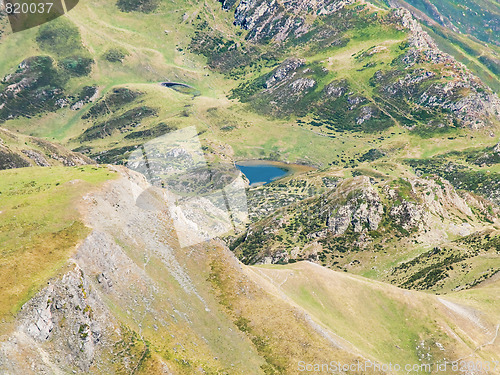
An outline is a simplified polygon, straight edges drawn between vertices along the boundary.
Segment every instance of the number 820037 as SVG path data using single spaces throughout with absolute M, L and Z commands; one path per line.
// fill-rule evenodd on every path
M 54 3 L 34 3 L 36 2 L 30 3 L 14 3 L 6 2 L 5 7 L 6 13 L 10 15 L 13 14 L 39 14 L 50 13 Z

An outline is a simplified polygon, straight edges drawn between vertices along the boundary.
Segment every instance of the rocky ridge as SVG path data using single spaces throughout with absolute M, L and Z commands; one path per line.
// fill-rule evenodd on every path
M 455 60 L 452 56 L 441 51 L 435 42 L 413 16 L 409 10 L 402 8 L 397 8 L 393 14 L 396 24 L 400 24 L 403 28 L 409 30 L 410 34 L 408 41 L 411 47 L 403 58 L 408 68 L 424 61 L 433 64 L 441 64 L 452 69 L 454 74 L 450 82 L 437 84 L 432 86 L 418 98 L 418 103 L 423 106 L 440 107 L 451 111 L 466 125 L 473 128 L 478 128 L 484 126 L 487 119 L 500 119 L 500 98 L 489 89 L 485 89 L 485 85 L 463 64 Z M 430 72 L 426 71 L 423 76 L 414 76 L 410 84 L 413 85 L 422 79 L 429 78 Z M 469 90 L 469 94 L 456 101 L 458 91 Z
M 311 198 L 278 210 L 270 215 L 251 225 L 246 234 L 233 245 L 234 250 L 244 263 L 280 263 L 305 258 L 318 262 L 317 253 L 332 247 L 338 251 L 350 251 L 355 248 L 368 249 L 374 246 L 382 236 L 384 242 L 404 236 L 412 238 L 416 243 L 437 245 L 448 241 L 450 237 L 465 236 L 489 226 L 491 222 L 498 221 L 499 210 L 468 193 L 458 193 L 447 180 L 439 179 L 429 179 L 414 177 L 384 182 L 364 176 L 359 176 L 339 183 L 336 187 L 316 198 Z
M 161 190 L 152 188 L 143 176 L 122 168 L 116 168 L 122 178 L 108 183 L 104 190 L 86 195 L 81 204 L 87 223 L 95 227 L 59 274 L 23 306 L 16 319 L 0 338 L 0 371 L 12 374 L 112 374 L 127 373 L 150 374 L 190 374 L 214 372 L 264 374 L 267 369 L 279 368 L 282 373 L 295 373 L 298 360 L 312 361 L 316 359 L 354 362 L 375 356 L 359 349 L 351 342 L 355 336 L 345 338 L 319 319 L 314 308 L 311 313 L 286 294 L 287 280 L 293 281 L 303 268 L 310 275 L 321 273 L 321 280 L 328 280 L 328 286 L 337 301 L 339 285 L 363 285 L 362 290 L 371 295 L 385 293 L 399 303 L 398 294 L 414 303 L 421 298 L 432 304 L 432 311 L 441 311 L 431 295 L 417 294 L 408 299 L 408 291 L 401 291 L 394 287 L 368 281 L 337 273 L 305 262 L 292 269 L 272 270 L 267 277 L 260 268 L 246 267 L 239 263 L 220 240 L 186 248 L 179 248 L 170 218 L 165 209 L 165 197 Z M 314 208 L 328 219 L 347 206 L 349 226 L 367 235 L 367 229 L 381 228 L 381 206 L 392 189 L 401 200 L 401 193 L 396 186 L 379 187 L 374 180 L 362 176 L 346 180 L 315 202 L 321 204 Z M 484 342 L 490 337 L 493 323 L 481 319 L 481 332 L 477 331 L 445 312 L 436 319 L 454 319 L 462 330 Z M 458 214 L 468 207 L 446 185 L 441 192 L 444 204 L 456 204 Z M 419 180 L 411 180 L 412 193 L 424 189 L 438 189 L 436 185 Z M 429 351 L 433 358 L 455 358 L 456 352 Z M 468 353 L 474 349 L 460 342 L 460 352 Z M 366 303 L 364 294 L 356 290 L 351 292 Z M 155 190 L 146 201 L 143 192 Z M 365 338 L 358 343 L 365 348 L 369 340 Z M 274 283 L 275 272 L 284 276 Z M 372 311 L 359 310 L 360 314 L 372 315 Z M 447 342 L 446 348 L 456 348 L 453 342 Z M 304 285 L 317 282 L 312 278 Z M 405 313 L 416 309 L 404 308 Z M 348 306 L 351 315 L 354 307 Z M 413 352 L 413 347 L 403 349 Z
M 266 0 L 251 0 L 249 1 L 241 1 L 235 11 L 235 24 L 242 27 L 243 29 L 250 30 L 249 39 L 257 41 L 266 38 L 271 38 L 277 42 L 284 42 L 292 33 L 295 39 L 306 33 L 309 29 L 305 17 L 306 14 L 313 14 L 324 15 L 331 14 L 354 2 L 353 0 L 291 0 L 281 2 L 275 1 L 270 2 Z M 227 8 L 229 3 L 222 1 L 224 6 Z
M 95 228 L 79 247 L 59 276 L 55 277 L 22 308 L 8 333 L 0 338 L 0 372 L 6 371 L 10 374 L 107 374 L 124 373 L 167 374 L 204 373 L 217 371 L 260 374 L 267 361 L 251 342 L 267 324 L 260 323 L 251 331 L 239 328 L 239 322 L 257 318 L 258 314 L 248 312 L 238 317 L 257 301 L 270 304 L 265 310 L 277 308 L 286 316 L 284 332 L 295 332 L 304 340 L 310 340 L 325 353 L 304 352 L 299 356 L 324 355 L 336 358 L 340 350 L 330 342 L 327 330 L 315 328 L 304 317 L 303 312 L 283 301 L 271 301 L 274 297 L 259 289 L 250 281 L 233 255 L 219 240 L 183 249 L 179 248 L 174 228 L 165 208 L 166 202 L 160 189 L 145 202 L 141 194 L 152 189 L 143 176 L 120 167 L 121 180 L 109 183 L 105 190 L 85 196 L 81 206 L 89 225 Z M 215 263 L 223 276 L 234 275 L 240 292 L 230 295 L 243 303 L 237 312 L 227 311 L 223 300 L 213 288 L 211 279 L 219 276 Z
M 258 1 L 242 1 L 235 8 L 235 25 L 249 31 L 247 38 L 249 42 L 265 45 L 276 44 L 278 48 L 286 50 L 286 46 L 303 43 L 301 39 L 306 33 L 311 48 L 316 42 L 323 49 L 338 45 L 343 46 L 350 41 L 345 35 L 346 30 L 356 33 L 352 7 L 364 8 L 363 23 L 383 24 L 407 32 L 408 36 L 400 56 L 388 66 L 376 71 L 369 83 L 375 87 L 374 105 L 367 103 L 368 98 L 358 93 L 359 82 L 349 82 L 351 96 L 360 101 L 346 108 L 342 100 L 332 104 L 328 96 L 315 90 L 322 85 L 321 77 L 329 73 L 328 67 L 323 65 L 323 71 L 306 59 L 295 57 L 288 57 L 272 72 L 252 82 L 243 84 L 234 92 L 241 100 L 252 102 L 257 110 L 266 110 L 278 116 L 293 114 L 302 116 L 309 111 L 315 113 L 320 121 L 333 122 L 336 127 L 338 112 L 347 111 L 339 123 L 352 123 L 351 128 L 372 131 L 388 127 L 394 121 L 413 129 L 421 126 L 431 129 L 438 129 L 465 126 L 475 129 L 498 123 L 500 119 L 500 100 L 495 93 L 468 70 L 466 66 L 440 50 L 434 41 L 407 9 L 398 8 L 386 12 L 379 9 L 381 16 L 362 3 L 338 1 L 302 2 Z M 328 21 L 335 26 L 331 31 L 327 26 L 320 28 L 311 19 L 329 19 L 324 17 L 338 17 L 339 21 Z M 368 58 L 382 51 L 380 45 L 371 52 L 365 52 L 361 57 Z M 325 87 L 335 86 L 336 82 L 324 82 Z M 369 61 L 361 70 L 371 67 Z M 234 7 L 224 3 L 227 9 Z
M 68 150 L 62 146 L 50 142 L 36 137 L 26 136 L 14 133 L 4 128 L 0 128 L 0 170 L 25 167 L 36 166 L 44 167 L 61 165 L 66 166 L 74 166 L 90 164 L 94 163 L 91 159 L 79 153 Z

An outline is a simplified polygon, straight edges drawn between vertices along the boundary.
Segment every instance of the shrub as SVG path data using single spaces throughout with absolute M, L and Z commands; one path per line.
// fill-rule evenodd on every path
M 61 17 L 56 20 L 45 24 L 40 27 L 37 35 L 36 40 L 40 48 L 45 51 L 56 55 L 60 57 L 72 55 L 84 49 L 82 43 L 80 33 L 77 27 L 70 21 L 64 17 Z
M 118 0 L 117 7 L 123 12 L 131 12 L 133 11 L 145 13 L 150 13 L 156 10 L 158 6 L 158 0 Z
M 59 63 L 60 67 L 64 69 L 68 73 L 72 76 L 85 76 L 90 74 L 92 69 L 92 65 L 94 62 L 93 58 L 74 55 L 76 56 L 71 56 L 64 59 Z
M 107 50 L 103 56 L 107 61 L 112 62 L 123 62 L 123 61 L 129 54 L 125 49 L 121 48 L 111 48 Z

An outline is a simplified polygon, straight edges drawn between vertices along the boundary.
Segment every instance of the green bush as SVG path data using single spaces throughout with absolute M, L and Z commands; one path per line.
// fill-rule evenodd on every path
M 94 61 L 92 58 L 88 57 L 81 56 L 75 55 L 76 56 L 71 56 L 64 59 L 59 63 L 59 66 L 72 76 L 88 76 L 91 72 Z
M 129 54 L 125 49 L 121 48 L 111 48 L 107 50 L 103 56 L 107 61 L 112 62 L 123 62 L 123 61 Z
M 53 21 L 45 24 L 40 27 L 37 35 L 36 40 L 40 48 L 41 49 L 47 52 L 52 53 L 60 57 L 73 55 L 78 52 L 84 50 L 79 29 L 70 21 L 66 17 L 61 17 Z
M 133 11 L 145 13 L 150 13 L 156 10 L 159 4 L 158 0 L 118 0 L 117 7 L 123 12 L 133 12 Z

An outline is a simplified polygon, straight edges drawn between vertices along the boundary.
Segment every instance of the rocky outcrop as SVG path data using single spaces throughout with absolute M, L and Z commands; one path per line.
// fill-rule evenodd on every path
M 94 86 L 85 86 L 79 96 L 72 103 L 70 108 L 76 111 L 82 109 L 85 105 L 89 103 L 94 102 L 99 98 L 100 92 L 98 88 Z
M 266 89 L 270 89 L 277 84 L 285 79 L 289 79 L 290 72 L 293 77 L 293 72 L 305 65 L 305 60 L 296 58 L 289 58 L 282 63 L 278 68 L 274 70 L 272 74 L 266 81 L 266 86 L 265 84 Z
M 314 113 L 320 121 L 333 123 L 334 128 L 369 131 L 386 129 L 396 122 L 412 129 L 437 129 L 461 126 L 476 129 L 500 122 L 500 100 L 496 94 L 469 71 L 464 65 L 440 50 L 437 44 L 407 9 L 399 8 L 379 17 L 369 6 L 360 17 L 363 23 L 383 24 L 407 32 L 409 38 L 400 45 L 401 55 L 393 61 L 389 69 L 385 68 L 375 73 L 369 82 L 380 95 L 373 96 L 372 105 L 363 107 L 367 100 L 357 89 L 349 93 L 337 82 L 321 82 L 324 75 L 329 73 L 323 64 L 323 73 L 319 66 L 311 68 L 307 61 L 297 58 L 288 58 L 268 76 L 262 76 L 252 83 L 242 86 L 235 91 L 242 101 L 251 101 L 257 110 L 279 116 L 293 114 L 300 116 Z M 290 45 L 301 44 L 308 50 L 318 50 L 348 43 L 351 34 L 357 35 L 359 19 L 354 18 L 351 7 L 345 7 L 352 1 L 292 1 L 250 0 L 240 2 L 235 11 L 235 24 L 249 31 L 247 38 L 253 42 L 266 43 L 273 42 L 283 46 L 283 51 Z M 387 50 L 386 46 L 375 46 L 355 57 L 359 62 Z M 369 60 L 360 70 L 369 69 L 378 63 Z M 324 83 L 323 92 L 309 95 Z M 313 20 L 324 16 L 321 26 Z
M 384 211 L 379 194 L 372 186 L 368 177 L 360 176 L 341 184 L 338 188 L 341 196 L 346 198 L 339 201 L 335 198 L 335 202 L 332 202 L 327 223 L 329 231 L 335 235 L 343 235 L 351 225 L 354 232 L 360 232 L 364 230 L 377 230 L 382 218 Z
M 35 162 L 37 166 L 50 166 L 49 162 L 46 159 L 41 153 L 34 150 L 22 150 L 21 152 Z
M 364 176 L 359 176 L 342 181 L 334 188 L 318 197 L 287 206 L 251 225 L 248 231 L 235 247 L 235 252 L 244 263 L 277 263 L 300 259 L 307 259 L 317 262 L 322 261 L 318 254 L 324 252 L 337 251 L 341 254 L 362 249 L 368 250 L 376 244 L 391 242 L 400 243 L 400 247 L 408 247 L 407 240 L 434 246 L 443 243 L 456 236 L 465 236 L 489 226 L 491 222 L 498 220 L 498 210 L 494 208 L 483 199 L 467 194 L 459 193 L 447 180 L 415 177 L 397 179 L 386 182 Z
M 243 0 L 238 5 L 235 12 L 235 24 L 249 31 L 249 39 L 256 41 L 271 39 L 277 42 L 282 42 L 292 35 L 296 38 L 306 33 L 309 29 L 306 19 L 307 14 L 325 15 L 333 13 L 354 2 L 354 0 L 277 0 L 271 1 L 267 0 Z M 229 5 L 227 1 L 222 1 L 225 7 Z
M 447 18 L 442 15 L 434 4 L 433 4 L 428 0 L 423 0 L 422 3 L 426 11 L 430 16 L 429 18 L 425 13 L 418 10 L 418 9 L 411 6 L 402 0 L 389 0 L 388 3 L 390 7 L 397 8 L 405 8 L 412 12 L 412 15 L 420 20 L 423 20 L 432 24 L 432 23 L 437 21 L 440 24 L 456 32 L 460 30 Z
M 29 117 L 39 113 L 56 110 L 58 107 L 56 103 L 59 100 L 64 98 L 64 94 L 62 86 L 62 76 L 57 71 L 53 59 L 47 56 L 35 56 L 27 59 L 20 63 L 16 71 L 4 77 L 0 84 L 0 122 L 22 116 Z
M 454 114 L 463 125 L 473 128 L 479 128 L 491 122 L 500 120 L 500 98 L 469 71 L 465 65 L 457 61 L 451 56 L 441 51 L 435 42 L 416 20 L 408 10 L 399 8 L 392 13 L 395 24 L 409 31 L 410 35 L 408 40 L 410 48 L 403 59 L 408 68 L 421 63 L 430 63 L 444 66 L 453 71 L 454 75 L 452 80 L 445 82 L 436 82 L 431 85 L 423 92 L 418 92 L 417 103 L 424 107 L 442 108 Z M 415 89 L 419 82 L 433 77 L 436 74 L 428 71 L 420 71 L 397 81 L 395 85 L 401 85 L 408 90 Z M 401 90 L 395 90 L 400 96 Z
M 457 4 L 461 7 L 461 11 L 457 12 L 455 7 L 450 7 L 445 3 L 437 3 L 430 0 L 413 1 L 401 0 L 387 0 L 388 5 L 394 8 L 406 8 L 418 19 L 439 30 L 443 27 L 455 33 L 469 34 L 475 38 L 487 43 L 499 45 L 498 38 L 494 37 L 498 31 L 499 24 L 496 15 L 498 10 L 497 7 L 486 6 L 482 3 L 473 3 L 465 2 Z
M 341 80 L 343 81 L 336 81 L 332 82 L 325 86 L 324 93 L 325 93 L 327 97 L 335 99 L 335 98 L 339 98 L 343 96 L 348 92 L 349 88 L 348 82 L 345 80 Z
M 21 135 L 0 127 L 0 170 L 33 166 L 40 166 L 44 167 L 61 165 L 68 166 L 74 166 L 85 165 L 94 163 L 91 159 L 79 153 L 68 150 L 61 146 L 39 138 Z
M 58 279 L 51 281 L 49 285 L 23 306 L 19 314 L 17 328 L 8 341 L 0 343 L 0 368 L 8 363 L 9 373 L 20 374 L 70 373 L 77 369 L 79 373 L 87 373 L 97 363 L 104 361 L 106 356 L 112 356 L 112 345 L 119 339 L 120 326 L 111 315 L 105 306 L 100 296 L 92 286 L 92 282 L 78 265 L 73 264 L 71 270 Z M 41 357 L 36 356 L 37 352 L 42 353 Z
M 449 182 L 443 179 L 436 179 L 410 178 L 405 180 L 408 184 L 404 193 L 388 187 L 384 188 L 389 198 L 395 203 L 390 210 L 390 215 L 396 223 L 409 231 L 413 231 L 420 235 L 425 237 L 427 232 L 438 232 L 442 242 L 447 239 L 447 232 L 459 235 L 468 235 L 474 228 L 467 222 L 476 215 L 471 208 L 477 212 L 479 205 L 473 200 L 466 200 L 457 192 Z M 476 221 L 480 222 L 481 218 L 476 217 Z M 463 228 L 462 224 L 467 224 Z
M 289 58 L 282 63 L 270 73 L 266 77 L 263 91 L 259 92 L 254 98 L 259 104 L 262 110 L 265 108 L 267 112 L 280 116 L 303 111 L 303 103 L 308 95 L 316 89 L 317 83 L 311 70 L 305 66 L 305 60 L 296 58 Z
M 395 24 L 400 26 L 400 28 L 410 30 L 410 36 L 408 41 L 413 48 L 422 52 L 427 52 L 429 57 L 434 56 L 434 62 L 444 62 L 452 57 L 440 51 L 434 40 L 430 37 L 428 33 L 423 30 L 421 26 L 408 10 L 400 8 L 393 11 L 393 17 Z
M 427 217 L 427 213 L 424 208 L 413 202 L 404 201 L 400 204 L 396 205 L 391 208 L 390 215 L 394 218 L 395 222 L 402 226 L 405 230 L 412 230 L 416 228 L 421 229 L 424 227 L 424 223 Z

